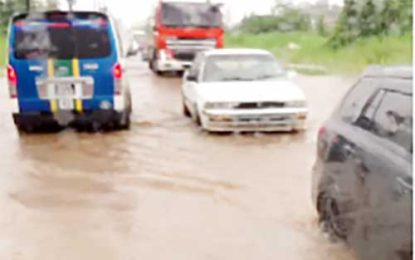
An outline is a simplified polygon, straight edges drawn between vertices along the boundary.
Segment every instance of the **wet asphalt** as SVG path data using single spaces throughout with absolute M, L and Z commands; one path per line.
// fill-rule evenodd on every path
M 128 77 L 131 84 L 134 106 L 133 124 L 131 131 L 90 134 L 67 130 L 58 133 L 29 135 L 18 134 L 12 123 L 5 82 L 0 82 L 0 260 L 140 260 L 144 259 L 165 260 L 276 260 L 354 260 L 351 251 L 342 244 L 329 242 L 318 228 L 315 210 L 311 202 L 311 170 L 315 156 L 316 134 L 320 126 L 333 110 L 353 81 L 351 77 L 329 76 L 298 76 L 295 80 L 304 90 L 309 101 L 310 113 L 307 132 L 299 133 L 213 135 L 203 132 L 192 122 L 181 114 L 180 78 L 172 76 L 159 78 L 150 73 L 145 65 L 134 58 L 128 62 Z

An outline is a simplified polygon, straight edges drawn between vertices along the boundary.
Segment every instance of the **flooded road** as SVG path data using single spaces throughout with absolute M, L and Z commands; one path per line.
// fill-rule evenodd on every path
M 308 97 L 311 113 L 307 133 L 294 134 L 210 135 L 201 131 L 188 119 L 181 115 L 180 78 L 156 78 L 140 63 L 131 61 L 129 68 L 134 104 L 134 114 L 132 130 L 128 132 L 89 134 L 66 131 L 56 134 L 32 135 L 18 135 L 12 123 L 7 100 L 6 86 L 2 83 L 0 90 L 0 259 L 11 260 L 134 260 L 138 259 L 217 260 L 233 259 L 244 260 L 272 260 L 279 259 L 302 260 L 353 260 L 351 253 L 341 244 L 330 244 L 318 228 L 310 196 L 310 173 L 314 157 L 316 133 L 323 120 L 328 116 L 350 85 L 353 79 L 327 76 L 309 77 L 299 76 L 296 80 Z

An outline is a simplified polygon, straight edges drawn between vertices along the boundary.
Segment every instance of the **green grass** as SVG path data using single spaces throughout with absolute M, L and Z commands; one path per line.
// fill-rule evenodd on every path
M 0 68 L 4 67 L 6 60 L 6 40 L 5 36 L 0 34 Z
M 228 35 L 226 39 L 226 47 L 249 47 L 266 49 L 274 53 L 276 57 L 286 63 L 293 64 L 318 65 L 315 72 L 312 68 L 302 72 L 313 74 L 320 70 L 318 66 L 324 66 L 327 73 L 359 73 L 367 66 L 373 64 L 391 65 L 398 64 L 412 64 L 412 35 L 380 37 L 373 37 L 362 39 L 348 46 L 336 50 L 327 46 L 327 38 L 312 33 L 294 32 L 292 33 L 273 33 L 254 35 L 241 34 L 239 35 Z M 301 47 L 298 49 L 289 49 L 288 45 L 293 42 Z

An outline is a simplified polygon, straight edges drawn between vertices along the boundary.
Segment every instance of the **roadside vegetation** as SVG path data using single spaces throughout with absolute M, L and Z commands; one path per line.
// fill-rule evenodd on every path
M 308 13 L 307 8 L 300 9 L 291 5 L 287 1 L 277 0 L 275 6 L 272 10 L 270 15 L 251 15 L 247 17 L 227 35 L 226 41 L 227 47 L 248 47 L 263 48 L 272 52 L 283 62 L 291 65 L 295 64 L 297 69 L 306 73 L 358 73 L 368 65 L 375 64 L 387 65 L 400 64 L 412 64 L 412 0 L 345 0 L 344 6 L 335 14 L 336 20 L 330 23 L 326 22 L 327 14 L 334 11 L 329 8 L 322 7 L 320 14 Z
M 4 35 L 2 34 L 0 34 L 0 68 L 4 67 L 6 60 L 6 40 Z M 1 71 L 0 73 L 1 75 Z
M 330 47 L 328 43 L 329 38 L 312 32 L 291 32 L 285 33 L 273 32 L 275 33 L 251 34 L 232 34 L 227 36 L 226 41 L 226 47 L 249 47 L 266 49 L 274 53 L 276 57 L 285 63 L 290 64 L 295 64 L 294 68 L 304 73 L 311 74 L 334 73 L 357 73 L 363 70 L 367 66 L 373 64 L 382 64 L 386 65 L 397 64 L 412 64 L 412 34 L 407 34 L 399 36 L 386 36 L 382 37 L 374 36 L 359 39 L 343 47 L 335 48 Z

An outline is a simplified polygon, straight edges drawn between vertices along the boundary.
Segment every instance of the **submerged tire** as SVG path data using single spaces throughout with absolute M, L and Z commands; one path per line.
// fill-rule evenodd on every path
M 131 113 L 128 111 L 126 111 L 122 113 L 120 118 L 117 123 L 118 129 L 119 130 L 130 130 L 131 126 Z
M 351 228 L 350 223 L 348 223 L 340 211 L 338 203 L 335 199 L 326 193 L 321 193 L 318 199 L 317 205 L 317 209 L 319 216 L 319 222 L 324 232 L 328 233 L 331 239 L 335 240 L 339 239 L 346 242 L 349 236 Z

